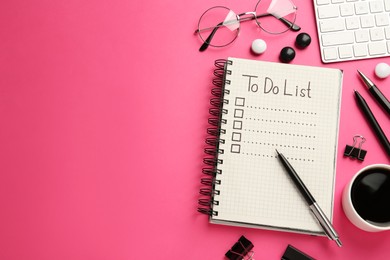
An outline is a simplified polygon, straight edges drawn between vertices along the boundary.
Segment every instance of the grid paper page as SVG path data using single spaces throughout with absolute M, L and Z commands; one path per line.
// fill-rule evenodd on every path
M 226 141 L 220 144 L 220 148 L 225 152 L 217 157 L 224 162 L 216 167 L 223 172 L 215 178 L 222 183 L 215 188 L 221 192 L 213 198 L 220 203 L 212 208 L 219 213 L 211 218 L 211 222 L 275 229 L 284 229 L 297 232 L 322 234 L 322 230 L 309 210 L 308 206 L 277 158 L 275 148 L 286 156 L 327 216 L 331 219 L 332 215 L 338 128 L 342 75 L 341 70 L 324 68 L 294 65 L 230 58 L 232 64 L 227 66 L 228 72 L 225 79 L 231 83 L 224 86 L 230 92 L 223 97 L 229 102 L 222 107 L 229 112 L 222 117 L 227 121 L 220 128 L 227 130 L 219 137 Z

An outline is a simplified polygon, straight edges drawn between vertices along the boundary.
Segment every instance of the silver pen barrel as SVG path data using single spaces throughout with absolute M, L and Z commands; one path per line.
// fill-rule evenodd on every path
M 334 240 L 339 247 L 343 246 L 342 245 L 342 244 L 337 233 L 334 229 L 331 223 L 324 213 L 315 201 L 313 204 L 309 206 L 310 209 L 322 227 L 325 233 L 328 237 L 329 239 Z

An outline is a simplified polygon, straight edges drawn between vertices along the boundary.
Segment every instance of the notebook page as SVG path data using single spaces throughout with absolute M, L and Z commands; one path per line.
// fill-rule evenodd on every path
M 266 228 L 279 228 L 294 229 L 306 232 L 322 232 L 321 228 L 310 212 L 308 206 L 277 158 L 275 149 L 284 154 L 296 170 L 327 216 L 331 219 L 332 215 L 335 172 L 335 157 L 337 141 L 342 74 L 340 70 L 229 58 L 234 63 L 226 68 L 232 73 L 225 78 L 231 83 L 224 87 L 231 92 L 224 97 L 229 102 L 222 107 L 229 112 L 222 117 L 227 122 L 220 127 L 227 131 L 219 137 L 226 141 L 218 147 L 225 152 L 217 157 L 224 162 L 217 167 L 223 172 L 215 177 L 222 182 L 215 188 L 221 192 L 213 198 L 220 203 L 212 208 L 219 213 L 211 218 L 211 222 L 229 221 L 238 224 L 260 225 Z

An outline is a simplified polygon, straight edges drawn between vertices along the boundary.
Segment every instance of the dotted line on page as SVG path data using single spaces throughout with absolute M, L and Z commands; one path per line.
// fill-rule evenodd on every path
M 259 145 L 269 146 L 276 147 L 291 148 L 295 149 L 308 150 L 313 151 L 316 149 L 313 147 L 303 146 L 289 145 L 285 144 L 269 143 L 253 141 L 243 141 L 243 143 Z
M 273 111 L 280 112 L 284 112 L 300 114 L 313 115 L 317 115 L 317 113 L 316 112 L 308 111 L 304 111 L 288 109 L 274 108 L 265 107 L 251 106 L 247 106 L 247 108 L 262 110 Z
M 275 155 L 264 154 L 254 153 L 243 152 L 241 153 L 242 155 L 251 156 L 267 158 L 277 158 L 277 156 Z M 293 161 L 299 161 L 310 162 L 314 162 L 314 160 L 313 159 L 305 158 L 290 157 L 286 157 L 288 160 Z
M 300 137 L 314 139 L 317 137 L 313 135 L 302 134 L 288 133 L 287 133 L 271 131 L 255 130 L 248 129 L 244 129 L 244 131 L 248 132 L 259 133 L 266 134 L 270 134 L 284 136 Z
M 293 125 L 309 126 L 313 126 L 316 127 L 316 124 L 310 123 L 294 122 L 290 121 L 278 120 L 273 120 L 265 119 L 255 118 L 247 117 L 246 120 L 250 120 L 257 121 L 273 123 L 279 123 Z

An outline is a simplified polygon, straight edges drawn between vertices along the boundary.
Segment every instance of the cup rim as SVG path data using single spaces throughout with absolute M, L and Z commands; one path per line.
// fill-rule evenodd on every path
M 390 228 L 390 223 L 388 226 L 384 227 L 378 226 L 370 223 L 363 219 L 356 210 L 352 202 L 351 195 L 351 190 L 354 182 L 357 177 L 362 173 L 367 170 L 374 168 L 379 168 L 381 167 L 386 169 L 389 170 L 389 174 L 390 172 L 390 165 L 386 164 L 372 164 L 366 166 L 362 168 L 357 172 L 354 175 L 350 181 L 349 181 L 347 189 L 348 195 L 348 200 L 351 205 L 351 209 L 357 218 L 363 223 L 369 227 L 376 230 L 381 231 L 389 230 Z

